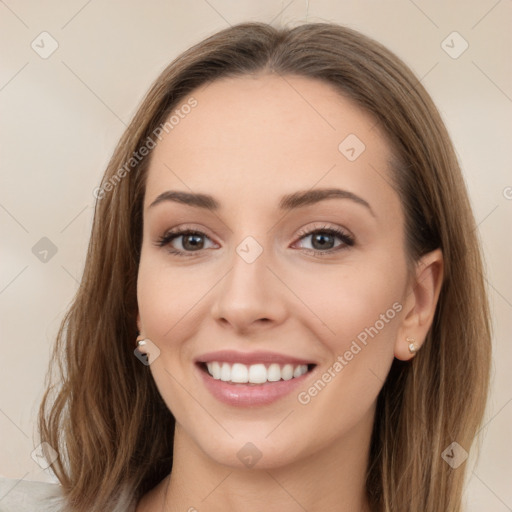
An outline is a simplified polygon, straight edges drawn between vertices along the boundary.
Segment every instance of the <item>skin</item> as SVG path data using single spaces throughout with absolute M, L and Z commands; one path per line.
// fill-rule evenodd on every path
M 161 350 L 150 369 L 161 395 L 176 418 L 175 459 L 172 474 L 141 499 L 136 512 L 192 510 L 209 511 L 368 511 L 364 483 L 376 399 L 394 358 L 411 359 L 406 337 L 413 337 L 420 348 L 432 322 L 442 280 L 442 253 L 438 250 L 424 256 L 410 276 L 407 271 L 404 244 L 404 219 L 400 199 L 390 184 L 390 146 L 372 118 L 324 82 L 293 76 L 265 75 L 221 79 L 192 93 L 199 104 L 157 144 L 149 167 L 144 204 L 143 244 L 138 277 L 139 331 Z M 397 302 L 402 309 L 365 345 L 308 404 L 300 404 L 295 392 L 270 405 L 237 408 L 220 402 L 210 394 L 194 370 L 194 358 L 208 351 L 230 349 L 246 352 L 264 350 L 305 358 L 318 364 L 300 391 L 307 390 L 342 355 L 365 328 L 371 326 Z M 374 212 L 352 200 L 332 198 L 285 213 L 278 210 L 280 196 L 298 191 L 331 187 L 346 189 L 366 200 Z M 222 206 L 215 212 L 169 201 L 149 207 L 158 195 L 167 190 L 212 194 Z M 345 244 L 336 236 L 324 250 L 311 235 L 298 235 L 302 227 L 308 232 L 328 227 L 340 228 L 355 237 L 355 243 L 329 255 L 317 254 Z M 185 226 L 205 232 L 197 251 L 182 237 L 175 238 L 167 248 L 155 244 L 169 229 Z M 348 134 L 355 134 L 367 147 L 355 161 L 349 161 L 337 148 Z M 256 239 L 264 251 L 253 263 L 247 263 L 235 250 L 248 235 Z M 248 469 L 236 455 L 247 442 L 253 443 L 263 455 L 256 465 Z M 190 252 L 190 258 L 169 254 L 169 248 Z

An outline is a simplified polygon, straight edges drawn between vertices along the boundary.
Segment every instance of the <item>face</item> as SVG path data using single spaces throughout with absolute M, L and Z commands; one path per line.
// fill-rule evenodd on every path
M 401 202 L 390 184 L 389 147 L 373 119 L 325 83 L 305 78 L 264 76 L 223 79 L 193 92 L 196 103 L 156 145 L 148 171 L 144 204 L 142 249 L 138 279 L 139 330 L 160 352 L 149 367 L 162 396 L 175 418 L 181 433 L 209 459 L 240 468 L 246 455 L 260 457 L 259 468 L 285 465 L 358 438 L 358 431 L 370 431 L 376 399 L 391 365 L 408 289 Z M 168 191 L 212 196 L 182 202 Z

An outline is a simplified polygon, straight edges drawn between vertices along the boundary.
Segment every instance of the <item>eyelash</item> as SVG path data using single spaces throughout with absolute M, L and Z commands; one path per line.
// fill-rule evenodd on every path
M 315 249 L 301 249 L 312 255 L 323 257 L 325 255 L 329 255 L 339 251 L 344 250 L 354 245 L 355 241 L 353 237 L 341 229 L 326 226 L 322 226 L 308 231 L 302 231 L 298 233 L 299 240 L 311 235 L 318 233 L 324 233 L 335 236 L 341 239 L 343 243 L 337 247 L 323 251 Z M 159 247 L 163 247 L 169 245 L 174 239 L 184 235 L 195 235 L 209 237 L 204 233 L 194 229 L 183 228 L 175 231 L 169 231 L 159 238 L 155 244 Z M 168 252 L 177 256 L 190 257 L 203 250 L 193 251 L 183 251 L 172 248 L 168 248 Z

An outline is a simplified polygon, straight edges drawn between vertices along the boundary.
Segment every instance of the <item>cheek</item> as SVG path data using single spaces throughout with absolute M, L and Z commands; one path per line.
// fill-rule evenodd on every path
M 343 266 L 318 267 L 317 271 L 304 272 L 295 282 L 294 291 L 306 307 L 301 319 L 306 326 L 315 332 L 317 336 L 327 347 L 331 354 L 339 354 L 347 350 L 354 339 L 359 339 L 363 345 L 366 339 L 393 339 L 398 326 L 405 275 L 400 259 L 382 258 L 375 254 L 373 258 L 367 257 L 352 261 Z
M 362 265 L 352 268 L 337 285 L 336 294 L 336 304 L 331 306 L 330 320 L 336 333 L 328 342 L 333 363 L 338 363 L 333 370 L 338 377 L 332 380 L 336 383 L 321 400 L 325 400 L 323 406 L 328 407 L 330 392 L 332 400 L 341 400 L 349 407 L 343 411 L 352 410 L 361 414 L 376 398 L 386 378 L 394 358 L 394 348 L 403 313 L 403 291 L 406 280 L 406 271 L 405 260 L 400 253 L 384 251 Z
M 151 339 L 162 342 L 184 337 L 186 326 L 189 325 L 196 312 L 198 304 L 201 298 L 207 291 L 207 280 L 197 278 L 197 273 L 192 266 L 172 268 L 165 263 L 165 258 L 149 255 L 145 256 L 143 251 L 140 263 L 137 284 L 137 295 L 139 310 L 146 335 Z
M 398 268 L 379 267 L 368 267 L 362 269 L 352 268 L 346 272 L 340 273 L 337 279 L 332 278 L 322 291 L 329 289 L 329 300 L 318 299 L 316 306 L 323 321 L 330 330 L 316 328 L 317 337 L 329 355 L 323 363 L 317 379 L 308 387 L 300 390 L 296 398 L 306 414 L 316 417 L 328 413 L 329 421 L 324 424 L 324 435 L 333 439 L 354 426 L 367 414 L 376 400 L 392 364 L 394 356 L 394 345 L 402 314 L 401 293 L 401 274 Z

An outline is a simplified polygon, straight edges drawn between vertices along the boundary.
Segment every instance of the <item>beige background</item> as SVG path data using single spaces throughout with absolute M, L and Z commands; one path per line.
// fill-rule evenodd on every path
M 482 450 L 478 462 L 472 455 L 466 491 L 467 511 L 505 512 L 512 510 L 512 393 L 510 365 L 512 358 L 512 301 L 510 223 L 512 212 L 512 184 L 510 148 L 512 133 L 512 81 L 511 34 L 512 4 L 511 0 L 451 1 L 398 0 L 388 1 L 251 1 L 205 0 L 154 2 L 89 0 L 35 2 L 0 0 L 0 48 L 1 162 L 0 221 L 2 228 L 0 283 L 0 324 L 2 355 L 0 359 L 0 476 L 50 481 L 51 473 L 40 468 L 30 457 L 36 443 L 35 417 L 42 390 L 51 345 L 65 310 L 77 289 L 83 266 L 93 212 L 93 194 L 117 141 L 152 81 L 176 55 L 211 33 L 241 21 L 255 20 L 293 25 L 308 21 L 333 21 L 351 26 L 387 45 L 410 65 L 437 103 L 455 143 L 465 175 L 487 260 L 489 289 L 495 324 L 493 386 L 485 427 L 481 430 Z M 455 60 L 440 45 L 455 30 L 470 46 Z M 31 250 L 43 236 L 50 239 L 58 251 L 42 263 Z M 46 30 L 58 44 L 57 51 L 43 59 L 31 46 L 32 42 L 41 54 L 52 49 L 50 36 L 38 36 Z M 462 48 L 463 41 L 455 39 L 453 52 Z

